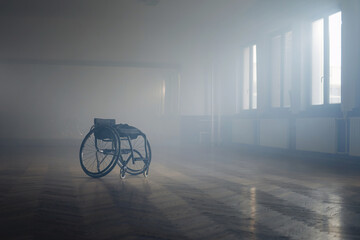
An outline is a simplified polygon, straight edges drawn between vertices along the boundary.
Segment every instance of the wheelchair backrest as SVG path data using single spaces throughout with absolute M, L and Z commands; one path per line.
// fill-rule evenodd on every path
M 108 119 L 94 118 L 94 123 L 95 127 L 100 126 L 114 126 L 115 124 L 115 119 Z
M 95 126 L 94 132 L 95 136 L 97 139 L 106 140 L 112 140 L 114 135 L 114 134 L 109 127 L 111 127 L 115 126 L 115 119 L 106 119 L 94 118 L 94 128 Z

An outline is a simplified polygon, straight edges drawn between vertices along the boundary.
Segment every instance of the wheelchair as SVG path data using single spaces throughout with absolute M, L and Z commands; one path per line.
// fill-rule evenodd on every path
M 131 175 L 136 175 L 143 174 L 146 178 L 149 172 L 149 168 L 151 161 L 151 151 L 150 144 L 145 134 L 138 129 L 127 124 L 116 124 L 114 119 L 105 119 L 95 118 L 94 123 L 89 132 L 82 141 L 79 155 L 81 167 L 88 176 L 95 178 L 103 177 L 113 170 L 117 164 L 120 168 L 120 175 L 121 179 L 124 179 L 127 173 Z

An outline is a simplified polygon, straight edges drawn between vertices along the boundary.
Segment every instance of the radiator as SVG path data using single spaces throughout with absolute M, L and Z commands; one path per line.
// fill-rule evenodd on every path
M 337 153 L 336 126 L 336 122 L 335 118 L 307 118 L 303 119 L 296 119 L 296 149 L 301 150 L 318 152 L 331 153 Z
M 280 148 L 288 148 L 289 146 L 289 123 L 288 119 L 262 119 L 260 122 L 260 127 L 259 131 L 260 137 L 260 145 L 264 146 Z
M 234 143 L 251 144 L 255 144 L 255 124 L 254 120 L 250 119 L 237 119 L 232 121 L 232 140 Z
M 360 156 L 360 118 L 351 118 L 350 121 L 349 141 L 349 155 L 356 156 Z

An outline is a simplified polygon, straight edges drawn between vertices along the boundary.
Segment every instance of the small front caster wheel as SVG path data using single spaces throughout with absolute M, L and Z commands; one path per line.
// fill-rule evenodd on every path
M 143 172 L 144 177 L 147 178 L 148 176 L 149 168 L 147 169 Z
M 121 179 L 125 179 L 126 175 L 126 170 L 125 169 L 121 169 L 120 172 L 120 177 Z

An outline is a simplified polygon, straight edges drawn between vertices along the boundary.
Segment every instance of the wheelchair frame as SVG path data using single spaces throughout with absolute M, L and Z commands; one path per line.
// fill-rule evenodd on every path
M 96 178 L 104 176 L 113 170 L 117 164 L 120 168 L 120 176 L 123 180 L 127 173 L 131 175 L 136 175 L 143 174 L 146 178 L 149 172 L 149 168 L 151 161 L 151 149 L 150 144 L 145 134 L 136 128 L 125 124 L 115 124 L 115 119 L 103 119 L 95 118 L 94 123 L 89 132 L 82 141 L 79 154 L 80 164 L 83 170 L 88 176 Z

